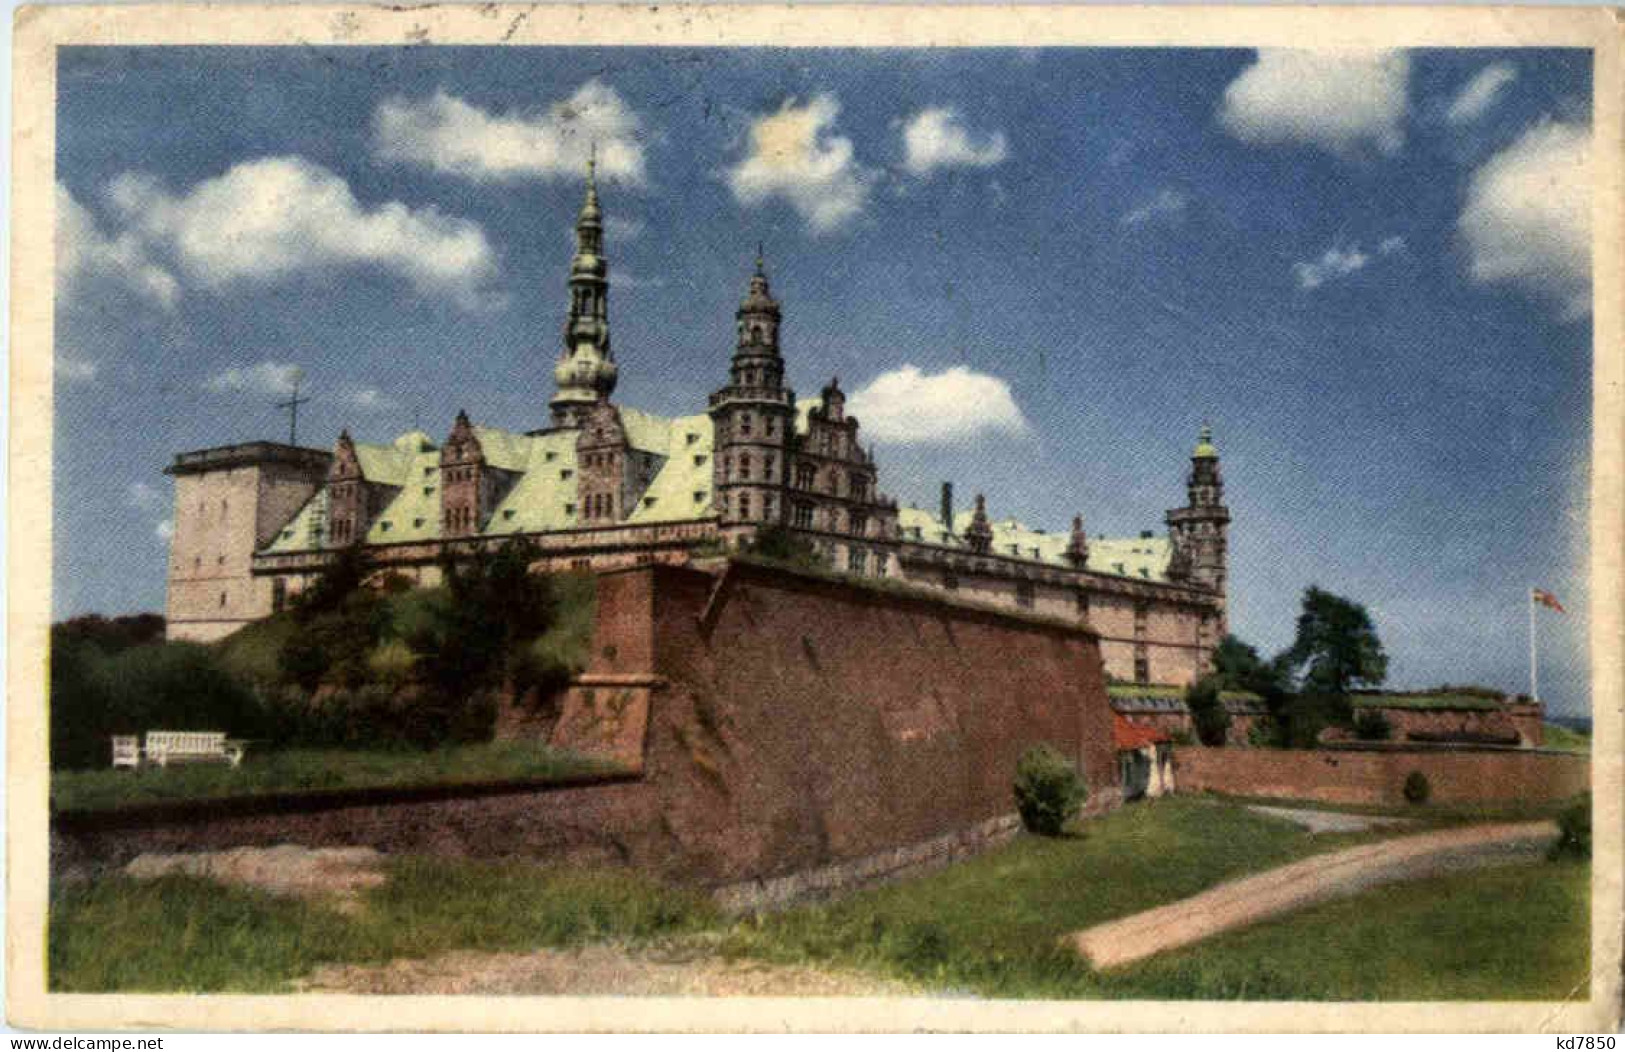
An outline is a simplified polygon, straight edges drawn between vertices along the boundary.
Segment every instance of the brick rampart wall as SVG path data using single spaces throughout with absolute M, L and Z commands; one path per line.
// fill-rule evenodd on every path
M 1404 805 L 1403 783 L 1411 771 L 1420 771 L 1430 780 L 1431 802 L 1441 804 L 1550 801 L 1566 799 L 1586 791 L 1590 783 L 1590 757 L 1574 754 L 1525 750 L 1324 749 L 1320 750 L 1212 749 L 1195 746 L 1174 749 L 1176 783 L 1180 792 L 1214 791 L 1239 795 L 1314 800 L 1333 803 Z
M 1103 810 L 1118 801 L 1110 711 L 1094 639 L 1086 632 L 735 562 L 723 576 L 685 568 L 650 566 L 601 575 L 591 665 L 567 696 L 552 734 L 557 741 L 624 760 L 641 750 L 642 778 L 611 784 L 562 789 L 522 788 L 430 799 L 410 794 L 364 794 L 335 806 L 244 814 L 202 811 L 161 821 L 56 829 L 66 857 L 125 858 L 141 850 L 202 850 L 241 844 L 373 845 L 387 851 L 624 862 L 672 877 L 722 885 L 768 880 L 874 858 L 934 840 L 949 844 L 1011 812 L 1014 765 L 1026 746 L 1048 740 L 1081 763 L 1090 786 L 1090 809 Z

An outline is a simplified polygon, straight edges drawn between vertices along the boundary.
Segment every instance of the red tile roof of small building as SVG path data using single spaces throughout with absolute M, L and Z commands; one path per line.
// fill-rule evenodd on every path
M 1114 714 L 1114 736 L 1115 748 L 1119 751 L 1136 750 L 1157 743 L 1171 741 L 1170 735 L 1153 727 L 1133 723 L 1120 714 Z

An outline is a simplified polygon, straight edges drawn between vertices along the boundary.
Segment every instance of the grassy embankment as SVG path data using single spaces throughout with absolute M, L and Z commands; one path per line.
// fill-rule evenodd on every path
M 1543 725 L 1543 748 L 1547 749 L 1580 753 L 1590 753 L 1592 744 L 1591 737 L 1569 728 L 1558 724 L 1548 722 Z
M 1081 837 L 1026 838 L 939 873 L 758 919 L 726 921 L 696 895 L 616 874 L 571 873 L 469 862 L 396 860 L 388 885 L 363 894 L 362 906 L 349 914 L 179 877 L 145 884 L 118 877 L 60 890 L 52 903 L 52 987 L 67 990 L 273 990 L 325 963 L 374 962 L 462 949 L 516 950 L 608 939 L 678 941 L 684 952 L 866 970 L 935 990 L 1015 997 L 1437 997 L 1561 997 L 1585 976 L 1588 867 L 1567 863 L 1477 873 L 1375 892 L 1217 939 L 1120 972 L 1097 974 L 1056 943 L 1063 933 L 1191 895 L 1217 882 L 1394 833 L 1317 836 L 1223 800 L 1171 799 L 1133 807 L 1087 824 Z
M 280 750 L 257 756 L 251 751 L 239 769 L 219 764 L 187 764 L 167 768 L 111 769 L 54 772 L 52 782 L 53 809 L 115 809 L 165 801 L 213 799 L 326 790 L 517 781 L 551 781 L 613 770 L 613 765 L 568 753 L 551 751 L 532 742 L 488 742 L 427 751 L 366 751 L 319 749 Z
M 566 753 L 547 750 L 534 742 L 480 742 L 427 750 L 402 749 L 275 748 L 271 742 L 252 742 L 241 768 L 211 763 L 131 771 L 103 767 L 52 772 L 52 806 L 58 809 L 118 808 L 155 802 L 325 790 L 514 781 L 552 781 L 611 770 L 611 765 Z M 560 574 L 551 578 L 555 603 L 554 621 L 544 633 L 524 644 L 532 666 L 552 671 L 556 681 L 585 667 L 595 613 L 594 579 L 589 574 Z M 224 671 L 242 685 L 255 687 L 262 696 L 271 697 L 282 687 L 278 656 L 299 627 L 290 614 L 280 614 L 246 626 L 211 647 Z M 444 589 L 418 589 L 385 597 L 381 609 L 389 638 L 410 638 L 424 624 L 436 618 L 449 600 Z

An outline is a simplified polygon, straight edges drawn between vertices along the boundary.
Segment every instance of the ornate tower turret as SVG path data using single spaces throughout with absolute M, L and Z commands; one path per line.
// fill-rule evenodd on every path
M 608 400 L 616 385 L 618 370 L 611 349 L 608 316 L 608 264 L 604 254 L 603 219 L 596 186 L 595 159 L 588 164 L 586 197 L 576 224 L 577 249 L 572 262 L 569 283 L 571 302 L 563 337 L 564 347 L 554 371 L 557 391 L 550 403 L 554 427 L 579 426 L 585 410 Z
M 1074 568 L 1082 570 L 1086 567 L 1089 553 L 1087 536 L 1084 530 L 1082 515 L 1074 516 L 1072 528 L 1067 547 L 1064 552 L 1064 557 Z
M 784 523 L 786 513 L 783 491 L 789 472 L 788 453 L 794 440 L 795 394 L 784 385 L 784 363 L 779 350 L 780 306 L 772 296 L 759 248 L 748 290 L 736 313 L 737 342 L 730 366 L 730 383 L 711 396 L 709 412 L 714 425 L 714 503 L 724 535 L 733 542 L 750 535 L 759 527 Z
M 982 555 L 991 551 L 993 532 L 986 511 L 985 498 L 983 494 L 976 494 L 973 516 L 964 534 L 966 542 L 972 551 Z
M 1222 619 L 1227 581 L 1227 533 L 1231 514 L 1223 502 L 1223 484 L 1217 451 L 1212 442 L 1212 429 L 1204 424 L 1192 457 L 1187 483 L 1188 499 L 1187 506 L 1167 512 L 1166 521 L 1178 560 L 1188 566 L 1188 581 L 1219 593 Z

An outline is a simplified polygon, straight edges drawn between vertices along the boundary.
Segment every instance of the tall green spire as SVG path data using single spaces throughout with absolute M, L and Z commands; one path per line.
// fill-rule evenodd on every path
M 585 199 L 576 223 L 576 251 L 572 261 L 569 280 L 570 308 L 564 332 L 564 346 L 554 371 L 557 391 L 550 403 L 555 427 L 576 424 L 583 410 L 608 399 L 617 384 L 618 372 L 611 349 L 608 316 L 608 262 L 604 255 L 603 220 L 596 183 L 595 147 L 587 166 Z

